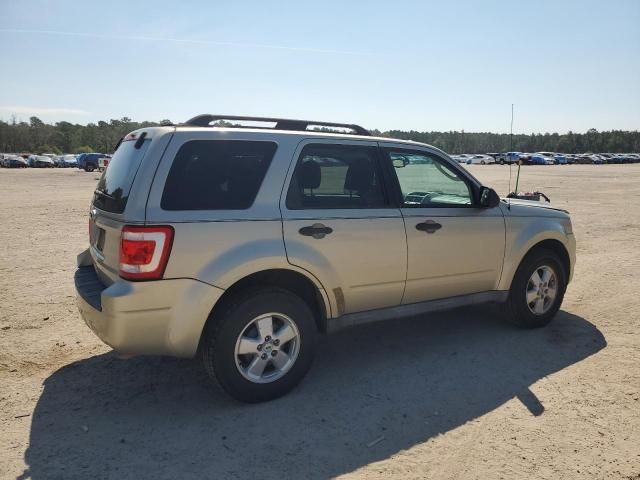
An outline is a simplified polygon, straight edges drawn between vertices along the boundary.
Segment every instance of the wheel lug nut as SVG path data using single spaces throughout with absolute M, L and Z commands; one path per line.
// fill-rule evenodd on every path
M 275 357 L 273 356 L 276 356 L 277 352 L 277 350 L 272 350 L 271 355 L 271 356 Z
M 262 350 L 263 346 L 264 345 L 260 344 L 257 346 L 257 350 L 260 351 Z
M 277 339 L 276 338 L 273 342 L 274 347 L 275 346 L 278 346 L 280 343 L 281 342 Z
M 264 353 L 261 355 L 261 359 L 265 360 L 267 359 L 267 355 L 268 354 Z
M 265 338 L 265 342 L 269 342 L 271 340 L 271 336 L 266 336 Z

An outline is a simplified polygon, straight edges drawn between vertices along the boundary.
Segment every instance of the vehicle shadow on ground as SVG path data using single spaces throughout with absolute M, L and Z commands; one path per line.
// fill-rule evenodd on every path
M 198 362 L 154 357 L 119 360 L 109 353 L 66 365 L 48 378 L 33 415 L 30 445 L 24 457 L 29 468 L 19 478 L 47 479 L 54 478 L 322 478 L 333 477 L 386 458 L 483 415 L 518 396 L 533 415 L 544 415 L 544 407 L 527 387 L 544 377 L 580 361 L 607 346 L 601 331 L 584 319 L 562 311 L 549 327 L 533 331 L 521 331 L 499 322 L 491 309 L 462 309 L 425 318 L 391 321 L 359 327 L 323 338 L 312 370 L 299 387 L 285 397 L 265 404 L 249 405 L 236 403 L 206 377 Z M 383 440 L 372 446 L 367 445 L 383 436 Z

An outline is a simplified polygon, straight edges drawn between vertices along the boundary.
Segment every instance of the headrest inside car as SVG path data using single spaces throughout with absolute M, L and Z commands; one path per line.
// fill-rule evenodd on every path
M 319 187 L 321 182 L 321 168 L 319 164 L 312 160 L 310 160 L 302 163 L 300 167 L 300 172 L 299 179 L 301 188 L 306 189 L 315 189 Z
M 372 187 L 374 176 L 374 169 L 372 163 L 366 159 L 357 159 L 352 162 L 347 171 L 345 179 L 344 189 L 349 191 L 364 192 L 368 191 Z

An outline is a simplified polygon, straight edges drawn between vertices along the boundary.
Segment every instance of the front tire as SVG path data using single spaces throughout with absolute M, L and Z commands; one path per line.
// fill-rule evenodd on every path
M 229 300 L 211 321 L 215 322 L 205 332 L 202 354 L 204 365 L 210 377 L 215 377 L 226 392 L 239 401 L 254 403 L 275 399 L 287 393 L 299 383 L 310 368 L 315 352 L 317 332 L 314 316 L 307 303 L 289 291 L 278 288 L 265 288 L 250 291 Z
M 528 254 L 522 262 L 514 277 L 505 307 L 505 315 L 507 320 L 518 327 L 528 329 L 544 327 L 554 318 L 562 303 L 566 288 L 566 272 L 557 254 L 552 251 L 540 248 Z

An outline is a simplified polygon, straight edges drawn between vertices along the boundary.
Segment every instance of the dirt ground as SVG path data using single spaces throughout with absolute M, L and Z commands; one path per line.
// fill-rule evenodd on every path
M 208 381 L 198 362 L 163 358 L 116 359 L 83 323 L 75 307 L 73 280 L 76 254 L 87 246 L 87 206 L 98 176 L 76 170 L 0 170 L 0 478 L 65 478 L 164 479 L 212 478 L 344 478 L 453 479 L 535 478 L 552 479 L 640 479 L 640 165 L 524 167 L 520 187 L 545 191 L 556 204 L 571 211 L 578 243 L 578 263 L 561 312 L 549 328 L 522 332 L 499 322 L 489 307 L 369 325 L 323 338 L 314 367 L 299 387 L 286 397 L 260 406 L 236 403 Z M 473 166 L 472 173 L 504 195 L 508 191 L 508 166 Z

